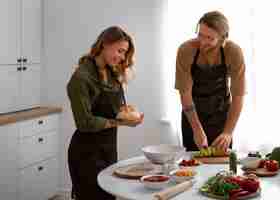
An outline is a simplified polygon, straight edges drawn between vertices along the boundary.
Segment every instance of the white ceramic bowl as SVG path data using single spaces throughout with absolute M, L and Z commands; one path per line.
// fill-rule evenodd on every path
M 197 174 L 197 172 L 191 168 L 180 168 L 182 169 L 178 169 L 170 172 L 171 179 L 175 181 L 176 183 L 180 183 L 193 179 Z M 176 175 L 176 172 L 178 172 L 178 170 L 191 170 L 193 174 L 194 175 L 188 176 L 180 176 Z
M 154 145 L 143 147 L 142 150 L 146 158 L 155 164 L 164 164 L 170 162 L 170 163 L 174 162 L 178 160 L 183 156 L 185 152 L 185 148 L 181 146 L 171 145 L 166 144 L 162 144 L 160 145 Z
M 168 184 L 170 180 L 170 177 L 165 175 L 147 175 L 142 177 L 141 176 L 140 182 L 143 183 L 146 188 L 151 189 L 163 189 L 163 188 L 167 187 Z M 166 180 L 161 180 L 158 178 L 163 178 Z
M 261 158 L 255 157 L 246 157 L 240 160 L 241 165 L 245 168 L 255 169 L 258 168 L 259 164 L 260 164 Z

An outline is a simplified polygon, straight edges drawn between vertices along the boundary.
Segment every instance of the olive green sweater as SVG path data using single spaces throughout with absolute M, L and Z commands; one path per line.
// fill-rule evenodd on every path
M 107 119 L 103 117 L 93 115 L 92 112 L 93 109 L 92 104 L 100 94 L 102 92 L 102 88 L 108 90 L 113 90 L 115 89 L 113 85 L 113 79 L 112 75 L 108 72 L 108 79 L 106 83 L 104 81 L 100 80 L 98 76 L 97 67 L 94 62 L 89 59 L 85 59 L 79 66 L 73 74 L 67 86 L 67 93 L 70 100 L 71 104 L 72 111 L 76 126 L 81 132 L 97 132 L 105 128 L 105 126 Z

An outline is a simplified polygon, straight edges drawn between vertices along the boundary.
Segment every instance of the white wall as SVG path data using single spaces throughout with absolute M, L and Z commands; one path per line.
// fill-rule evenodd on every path
M 147 0 L 139 1 L 123 0 L 119 1 L 113 0 L 105 0 L 101 1 L 93 0 L 67 0 L 51 1 L 45 0 L 43 6 L 44 10 L 43 47 L 44 68 L 43 77 L 43 93 L 42 98 L 44 104 L 61 105 L 64 110 L 61 125 L 62 129 L 61 134 L 61 183 L 60 187 L 65 188 L 70 188 L 71 184 L 68 173 L 67 162 L 67 150 L 70 139 L 75 128 L 69 103 L 66 94 L 66 85 L 73 71 L 73 66 L 81 55 L 87 52 L 97 36 L 104 28 L 113 25 L 120 25 L 126 29 L 131 33 L 135 40 L 136 48 L 136 64 L 137 74 L 136 79 L 132 82 L 128 89 L 128 102 L 137 105 L 139 109 L 145 113 L 145 117 L 144 124 L 136 128 L 121 128 L 119 131 L 119 159 L 124 159 L 133 156 L 141 154 L 141 147 L 149 144 L 168 143 L 178 143 L 177 138 L 175 133 L 171 129 L 168 124 L 161 123 L 160 120 L 165 114 L 165 104 L 162 85 L 164 81 L 162 77 L 163 53 L 163 15 L 167 5 L 167 0 Z

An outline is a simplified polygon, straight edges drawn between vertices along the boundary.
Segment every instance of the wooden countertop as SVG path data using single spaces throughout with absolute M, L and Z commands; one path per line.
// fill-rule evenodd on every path
M 14 112 L 10 113 L 0 114 L 0 126 L 4 125 L 21 121 L 39 117 L 55 113 L 58 113 L 62 112 L 62 108 L 60 107 L 38 107 L 36 108 L 30 109 L 22 111 Z

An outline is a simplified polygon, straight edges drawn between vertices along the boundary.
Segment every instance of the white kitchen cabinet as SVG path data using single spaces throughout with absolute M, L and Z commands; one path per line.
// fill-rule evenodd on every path
M 39 64 L 27 65 L 26 63 L 25 66 L 24 64 L 20 73 L 21 74 L 20 81 L 19 91 L 20 91 L 18 104 L 19 106 L 19 110 L 22 110 L 28 108 L 36 107 L 40 105 L 40 101 L 41 81 L 41 68 Z
M 40 103 L 40 93 L 41 89 L 40 78 L 41 70 L 40 66 L 41 46 L 41 35 L 42 27 L 41 23 L 42 17 L 41 6 L 42 0 L 0 0 L 0 23 L 1 27 L 0 36 L 0 85 L 0 93 L 5 96 L 3 101 L 1 101 L 0 109 L 0 113 L 12 112 L 37 107 Z
M 19 123 L 20 131 L 20 138 L 26 138 L 43 133 L 49 132 L 57 130 L 57 128 L 59 125 L 59 115 L 57 114 L 55 115 L 49 115 L 38 117 L 34 119 L 26 120 Z
M 1 27 L 0 38 L 0 64 L 21 64 L 22 62 L 29 63 L 40 63 L 41 45 L 41 32 L 42 28 L 41 23 L 41 0 L 0 0 L 0 23 Z
M 42 30 L 41 21 L 41 14 L 42 16 L 41 7 L 41 0 L 22 0 L 22 11 L 21 9 L 22 17 L 22 44 L 21 42 L 22 48 L 22 56 L 25 60 L 26 58 L 26 63 L 40 63 L 41 45 L 41 28 Z
M 50 115 L 24 121 L 18 123 L 19 129 L 19 161 L 18 165 L 20 174 L 19 179 L 19 200 L 46 200 L 51 197 L 57 192 L 58 182 L 58 147 L 59 115 L 57 114 Z
M 54 195 L 57 189 L 58 177 L 58 162 L 57 158 L 53 158 L 39 163 L 37 163 L 27 168 L 25 168 L 20 171 L 19 192 L 19 200 L 47 200 Z
M 18 126 L 15 124 L 11 124 L 13 125 L 8 125 L 0 126 L 0 199 L 7 200 L 14 200 L 18 199 L 18 191 L 17 193 L 18 184 L 17 186 L 19 176 L 18 167 L 18 131 Z
M 20 85 L 20 73 L 17 66 L 0 66 L 0 90 L 1 98 L 0 109 L 0 113 L 4 113 L 19 109 L 18 103 L 19 105 L 19 97 L 20 91 L 19 93 Z
M 21 138 L 19 146 L 20 154 L 20 168 L 23 168 L 33 164 L 34 163 L 47 159 L 56 155 L 58 151 L 58 138 L 57 131 L 52 131 L 54 132 L 47 132 L 49 133 L 35 135 L 31 137 L 22 139 Z
M 0 113 L 3 113 L 16 111 L 39 106 L 40 104 L 40 97 L 41 83 L 40 79 L 41 75 L 40 65 L 36 64 L 28 65 L 26 64 L 21 67 L 16 65 L 12 65 L 0 66 L 0 95 L 1 93 Z
M 1 0 L 0 3 L 0 23 L 1 27 L 0 36 L 0 64 L 18 64 L 17 59 L 21 58 L 21 47 L 20 43 L 21 31 L 21 27 L 20 18 L 21 14 L 20 10 L 20 0 Z
M 5 114 L 5 116 L 0 116 L 0 125 L 3 120 L 10 119 L 14 119 L 18 116 L 24 117 L 29 116 L 35 116 L 30 119 L 15 121 L 8 124 L 0 126 L 0 199 L 7 200 L 46 200 L 54 196 L 58 189 L 59 173 L 58 175 L 59 165 L 58 157 L 59 129 L 59 124 L 60 116 L 59 111 L 51 114 L 44 114 L 36 117 L 36 113 L 40 112 L 40 107 L 34 111 L 23 111 L 11 114 Z M 53 111 L 53 109 L 48 109 Z

